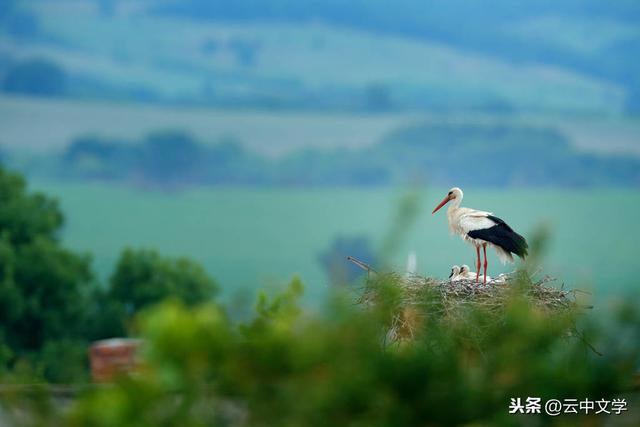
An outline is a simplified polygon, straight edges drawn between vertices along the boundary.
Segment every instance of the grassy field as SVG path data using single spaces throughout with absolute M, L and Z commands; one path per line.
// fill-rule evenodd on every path
M 231 136 L 237 138 L 250 150 L 267 155 L 274 156 L 310 146 L 329 148 L 335 147 L 354 148 L 376 143 L 386 134 L 399 127 L 421 122 L 467 124 L 479 123 L 551 127 L 559 130 L 576 146 L 584 150 L 610 152 L 621 152 L 640 155 L 640 118 L 588 117 L 574 117 L 539 115 L 437 114 L 401 113 L 369 114 L 279 112 L 185 108 L 38 99 L 0 95 L 0 146 L 9 150 L 41 151 L 62 149 L 78 136 L 91 134 L 128 139 L 137 139 L 152 131 L 170 128 L 183 129 L 191 133 L 204 143 L 216 142 L 222 137 Z
M 67 219 L 63 239 L 70 247 L 94 253 L 95 266 L 103 278 L 108 275 L 121 249 L 127 245 L 157 248 L 167 255 L 184 255 L 198 260 L 222 283 L 226 297 L 254 293 L 256 288 L 278 288 L 295 274 L 299 274 L 307 285 L 307 299 L 313 302 L 320 300 L 328 289 L 327 280 L 317 260 L 318 254 L 324 250 L 336 235 L 365 234 L 378 246 L 390 227 L 402 191 L 382 190 L 325 190 L 303 191 L 279 190 L 197 190 L 174 194 L 158 193 L 103 185 L 56 185 L 39 183 L 36 187 L 59 197 Z M 639 285 L 633 266 L 637 265 L 637 212 L 640 207 L 640 192 L 607 190 L 587 192 L 516 190 L 466 190 L 465 205 L 494 211 L 527 237 L 540 225 L 551 226 L 552 236 L 543 266 L 544 271 L 555 275 L 568 286 L 592 290 L 599 296 L 612 295 Z M 474 263 L 474 251 L 458 238 L 448 235 L 445 214 L 430 215 L 431 208 L 440 200 L 442 191 L 423 191 L 420 216 L 393 262 L 400 269 L 409 250 L 417 251 L 419 273 L 446 278 L 451 264 Z M 507 271 L 490 252 L 490 274 Z

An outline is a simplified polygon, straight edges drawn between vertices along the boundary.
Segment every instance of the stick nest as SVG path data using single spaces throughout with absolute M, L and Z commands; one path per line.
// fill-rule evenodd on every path
M 367 281 L 357 303 L 368 308 L 379 306 L 382 302 L 384 289 L 388 291 L 390 286 L 396 290 L 391 298 L 389 329 L 385 340 L 387 344 L 414 339 L 417 330 L 422 324 L 427 314 L 454 321 L 467 309 L 480 309 L 496 315 L 496 321 L 500 319 L 509 302 L 513 300 L 515 288 L 518 290 L 518 296 L 533 308 L 542 312 L 546 315 L 560 315 L 574 313 L 582 309 L 590 307 L 580 305 L 577 301 L 576 294 L 579 290 L 565 290 L 563 286 L 553 286 L 555 279 L 548 276 L 535 280 L 521 271 L 503 275 L 487 284 L 477 283 L 473 280 L 450 281 L 415 275 L 405 276 L 395 273 L 371 274 Z

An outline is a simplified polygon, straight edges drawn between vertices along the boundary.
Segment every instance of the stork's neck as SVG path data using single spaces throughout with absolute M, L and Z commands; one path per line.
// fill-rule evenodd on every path
M 453 233 L 454 229 L 454 225 L 457 221 L 456 219 L 456 215 L 460 207 L 461 202 L 461 198 L 456 198 L 451 201 L 447 209 L 447 217 L 449 224 L 450 229 Z
M 459 208 L 462 201 L 462 197 L 458 197 L 458 198 L 453 199 L 450 203 L 448 207 L 448 211 L 454 211 Z

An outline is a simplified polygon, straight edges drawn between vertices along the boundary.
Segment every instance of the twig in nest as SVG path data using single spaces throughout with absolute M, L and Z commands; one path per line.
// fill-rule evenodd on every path
M 366 306 L 375 306 L 380 298 L 378 283 L 395 283 L 401 291 L 396 302 L 395 312 L 390 320 L 389 333 L 386 337 L 387 344 L 403 341 L 411 341 L 416 337 L 415 328 L 422 324 L 422 320 L 427 314 L 453 318 L 461 313 L 465 306 L 473 306 L 486 309 L 499 315 L 513 295 L 514 286 L 521 278 L 515 273 L 504 275 L 501 281 L 493 281 L 486 285 L 478 284 L 471 280 L 449 281 L 415 275 L 406 276 L 392 272 L 378 274 L 366 283 L 364 291 L 356 303 Z M 560 313 L 584 308 L 575 301 L 574 292 L 546 285 L 556 279 L 549 276 L 545 276 L 523 287 L 524 295 L 532 306 L 550 313 Z M 432 293 L 440 303 L 425 305 L 427 293 Z M 591 350 L 599 355 L 598 351 L 585 341 Z M 412 316 L 402 316 L 408 313 Z M 495 321 L 499 321 L 498 315 Z
M 352 256 L 347 256 L 347 260 L 353 263 L 364 270 L 370 273 L 370 272 L 377 273 L 372 267 L 360 260 Z

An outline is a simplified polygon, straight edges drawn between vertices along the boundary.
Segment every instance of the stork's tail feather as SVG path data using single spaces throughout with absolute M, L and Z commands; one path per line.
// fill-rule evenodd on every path
M 513 240 L 515 244 L 515 249 L 517 250 L 511 251 L 514 253 L 522 259 L 526 259 L 525 258 L 528 254 L 528 245 L 524 237 L 515 232 L 513 232 L 514 236 L 513 235 Z

